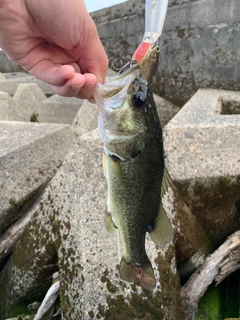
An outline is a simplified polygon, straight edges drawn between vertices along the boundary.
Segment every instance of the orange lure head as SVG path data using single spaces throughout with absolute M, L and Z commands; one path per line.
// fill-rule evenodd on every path
M 156 42 L 153 44 L 146 42 L 142 42 L 136 50 L 132 58 L 132 60 L 136 61 L 136 63 L 140 65 L 140 72 L 142 76 L 146 79 L 149 84 L 150 86 L 151 84 L 154 76 L 156 72 L 158 63 L 159 57 L 160 48 L 158 42 Z

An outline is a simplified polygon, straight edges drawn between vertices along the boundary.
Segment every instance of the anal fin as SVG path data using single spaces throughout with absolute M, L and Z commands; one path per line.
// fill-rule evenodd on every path
M 150 237 L 153 242 L 157 245 L 159 246 L 169 242 L 172 240 L 173 235 L 173 231 L 171 223 L 162 205 L 162 203 L 157 217 L 154 224 L 154 228 L 153 231 L 149 232 Z
M 162 181 L 161 192 L 160 191 L 161 198 L 164 196 L 167 191 L 169 187 L 173 188 L 172 186 L 172 182 L 168 172 L 165 167 L 164 170 Z

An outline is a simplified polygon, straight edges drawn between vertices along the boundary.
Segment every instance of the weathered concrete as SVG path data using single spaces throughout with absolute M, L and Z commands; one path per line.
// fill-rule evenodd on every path
M 181 109 L 170 102 L 161 97 L 160 97 L 155 94 L 153 94 L 154 99 L 156 106 L 161 125 L 163 129 L 169 121 L 175 116 L 175 114 Z
M 39 205 L 35 208 L 30 222 L 19 242 L 11 258 L 0 275 L 0 287 L 4 288 L 0 294 L 0 309 L 7 313 L 12 306 L 22 301 L 35 299 L 47 291 L 51 274 L 57 262 L 60 270 L 60 285 L 63 319 L 89 319 L 93 318 L 116 319 L 116 312 L 120 314 L 118 319 L 131 319 L 145 316 L 149 319 L 182 319 L 182 313 L 179 301 L 179 281 L 176 271 L 175 246 L 177 258 L 181 273 L 185 276 L 202 263 L 205 258 L 210 252 L 211 248 L 203 230 L 184 202 L 178 198 L 171 187 L 166 191 L 162 200 L 165 209 L 174 225 L 175 235 L 172 244 L 158 248 L 147 238 L 146 244 L 147 252 L 152 262 L 158 283 L 157 287 L 153 294 L 144 290 L 137 284 L 130 284 L 120 280 L 118 274 L 118 266 L 122 251 L 119 238 L 115 235 L 108 234 L 104 226 L 104 216 L 106 208 L 106 188 L 107 182 L 103 174 L 102 163 L 102 145 L 96 130 L 77 139 L 61 167 L 49 186 L 45 191 Z
M 18 72 L 23 71 L 23 68 L 19 66 L 15 63 L 14 63 L 9 60 L 4 52 L 0 50 L 0 72 L 4 73 L 11 72 Z
M 63 97 L 56 94 L 54 94 L 54 95 L 45 100 L 44 99 L 41 103 L 40 108 L 38 115 L 38 121 L 41 123 L 64 123 L 72 125 L 78 111 L 83 102 L 83 101 L 74 97 Z
M 53 176 L 56 172 L 71 145 L 73 138 L 73 134 L 69 125 L 47 124 L 38 124 L 18 122 L 1 122 L 0 131 L 0 187 L 1 191 L 0 196 L 1 207 L 0 212 L 0 233 L 11 223 L 17 219 L 21 213 L 19 206 L 21 207 L 21 201 Z
M 79 136 L 91 131 L 97 128 L 98 124 L 98 107 L 94 104 L 91 103 L 86 100 L 84 100 L 82 105 L 73 121 L 72 128 L 76 136 Z
M 173 181 L 177 181 L 182 191 L 188 195 L 192 208 L 193 213 L 198 216 L 202 223 L 208 231 L 210 238 L 219 244 L 224 239 L 238 228 L 238 215 L 236 211 L 235 204 L 240 198 L 240 187 L 239 183 L 240 169 L 240 93 L 236 92 L 206 89 L 202 89 L 198 91 L 164 129 L 165 164 Z
M 224 176 L 235 176 L 240 175 L 240 93 L 228 91 L 207 89 L 201 89 L 191 98 L 165 128 L 164 133 L 166 165 L 173 179 L 178 181 L 187 179 L 206 178 Z M 236 107 L 235 114 L 231 114 L 231 105 Z M 228 105 L 229 111 L 225 110 Z M 230 114 L 221 114 L 228 112 Z
M 9 109 L 9 120 L 16 121 L 27 121 L 29 122 L 37 119 L 39 112 L 41 101 L 47 98 L 44 93 L 36 83 L 22 83 L 19 84 L 15 93 L 13 97 L 13 110 Z
M 239 49 L 240 35 L 239 29 L 240 25 L 240 8 L 238 0 L 211 0 L 207 1 L 197 0 L 170 0 L 163 33 L 160 39 L 161 54 L 154 88 L 155 92 L 164 98 L 180 106 L 184 104 L 198 89 L 207 87 L 240 91 L 240 53 Z M 132 0 L 122 4 L 95 12 L 91 14 L 97 25 L 100 36 L 110 60 L 110 67 L 115 58 L 120 59 L 114 63 L 119 67 L 129 61 L 134 51 L 141 41 L 144 33 L 145 0 Z
M 24 83 L 26 77 L 22 77 L 23 83 L 19 84 L 12 98 L 8 92 L 0 92 L 0 121 L 21 121 L 47 123 L 65 123 L 71 125 L 82 103 L 82 99 L 62 97 L 58 95 L 54 95 L 48 98 L 46 96 L 36 82 L 30 83 Z
M 122 249 L 117 236 L 108 234 L 104 226 L 104 214 L 106 206 L 106 182 L 101 165 L 102 161 L 102 147 L 96 131 L 76 140 L 64 163 L 45 192 L 41 201 L 13 254 L 0 275 L 0 287 L 4 289 L 0 291 L 0 314 L 6 316 L 13 305 L 25 300 L 36 299 L 36 294 L 41 295 L 49 284 L 50 275 L 56 265 L 57 261 L 60 271 L 60 290 L 63 319 L 69 320 L 84 319 L 116 319 L 116 313 L 119 319 L 129 320 L 134 318 L 161 319 L 183 319 L 179 294 L 179 281 L 176 271 L 175 253 L 171 244 L 159 249 L 148 239 L 146 244 L 148 254 L 152 262 L 158 282 L 154 294 L 144 290 L 137 284 L 129 284 L 119 279 L 117 267 L 120 259 Z M 165 207 L 169 214 L 173 215 L 172 210 L 171 195 L 165 202 Z
M 3 76 L 0 79 L 0 91 L 3 91 L 8 93 L 13 96 L 16 91 L 19 84 L 26 83 L 36 83 L 42 90 L 45 94 L 51 95 L 54 93 L 53 92 L 48 85 L 48 84 L 36 78 L 28 73 L 22 72 L 8 72 L 0 74 Z

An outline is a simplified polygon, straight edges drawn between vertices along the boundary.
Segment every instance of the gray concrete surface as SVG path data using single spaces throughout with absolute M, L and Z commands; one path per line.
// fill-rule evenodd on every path
M 15 63 L 14 63 L 9 60 L 4 52 L 0 50 L 0 73 L 15 72 L 19 72 L 23 71 L 23 68 L 19 66 Z
M 207 89 L 201 89 L 189 100 L 179 112 L 164 129 L 165 164 L 173 180 L 178 180 L 176 181 L 225 176 L 235 177 L 240 175 L 240 113 L 240 99 L 240 93 L 230 91 Z M 226 105 L 238 105 L 238 110 L 233 111 L 237 114 L 222 114 L 226 108 Z
M 55 94 L 50 97 L 42 101 L 41 102 L 40 109 L 38 113 L 38 121 L 41 123 L 64 123 L 72 125 L 75 118 L 78 112 L 81 108 L 79 107 L 83 104 L 84 100 L 78 99 L 74 97 L 63 97 L 56 94 Z
M 239 209 L 237 209 L 237 204 L 240 200 L 240 187 L 239 183 L 240 169 L 240 92 L 208 89 L 200 89 L 184 106 L 179 112 L 166 126 L 163 133 L 165 154 L 165 164 L 171 177 L 183 194 L 192 212 L 198 219 L 205 230 L 210 241 L 217 247 L 230 235 L 234 232 L 239 229 Z
M 16 91 L 19 84 L 26 83 L 36 83 L 41 88 L 44 93 L 48 95 L 52 95 L 54 93 L 53 92 L 48 85 L 48 84 L 42 81 L 37 79 L 33 76 L 28 73 L 22 72 L 7 72 L 1 74 L 0 83 L 0 91 L 3 91 L 8 93 L 13 96 Z
M 157 75 L 154 88 L 155 93 L 179 106 L 183 106 L 199 88 L 210 88 L 240 91 L 240 52 L 239 48 L 240 38 L 239 30 L 240 26 L 240 11 L 239 0 L 210 0 L 206 1 L 200 0 L 170 0 L 163 33 L 160 39 L 160 57 Z M 141 41 L 144 33 L 144 18 L 145 12 L 144 8 L 145 0 L 132 0 L 116 6 L 97 11 L 91 14 L 97 25 L 98 30 L 111 64 L 116 58 L 115 66 L 120 66 L 129 61 L 134 51 Z
M 98 124 L 98 107 L 94 104 L 86 100 L 84 100 L 81 107 L 75 117 L 73 121 L 72 128 L 76 136 L 79 136 L 91 131 L 97 128 Z
M 156 314 L 166 319 L 183 319 L 180 302 L 179 280 L 176 271 L 176 264 L 174 251 L 170 244 L 158 249 L 149 238 L 146 243 L 147 252 L 152 262 L 158 285 L 153 293 L 148 292 L 136 284 L 131 284 L 119 279 L 118 268 L 122 250 L 118 236 L 107 233 L 104 224 L 104 215 L 106 207 L 106 191 L 107 183 L 103 173 L 102 164 L 102 146 L 96 130 L 77 139 L 60 169 L 45 192 L 39 205 L 36 209 L 32 219 L 9 261 L 0 275 L 0 285 L 3 289 L 0 293 L 0 314 L 6 312 L 12 304 L 39 293 L 46 285 L 50 270 L 58 263 L 60 274 L 60 288 L 62 315 L 64 320 L 116 319 L 117 315 L 122 319 L 129 320 L 145 316 L 149 319 L 156 320 Z M 171 193 L 165 201 L 165 208 L 172 219 L 174 215 Z M 145 305 L 144 311 L 140 306 Z
M 82 100 L 75 98 L 62 97 L 58 95 L 54 95 L 48 98 L 47 97 L 39 86 L 37 82 L 25 82 L 26 77 L 19 78 L 22 79 L 22 83 L 19 83 L 13 97 L 6 91 L 0 91 L 0 121 L 24 121 L 29 122 L 52 123 L 65 123 L 71 125 L 82 103 Z
M 51 178 L 56 172 L 71 146 L 73 139 L 73 134 L 69 125 L 49 124 L 44 124 L 16 122 L 13 121 L 9 122 L 0 122 L 0 200 L 1 204 L 0 215 L 0 233 L 12 222 L 18 218 L 19 212 L 9 213 L 8 211 L 25 197 Z

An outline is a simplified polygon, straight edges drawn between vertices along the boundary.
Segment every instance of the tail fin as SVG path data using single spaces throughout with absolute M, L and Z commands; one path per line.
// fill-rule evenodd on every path
M 124 258 L 122 257 L 120 264 L 120 278 L 129 282 L 132 282 L 138 279 L 143 287 L 149 290 L 153 290 L 154 289 L 156 285 L 156 281 L 152 267 L 150 261 L 145 264 L 142 266 L 136 265 L 138 264 L 133 264 L 126 262 Z

